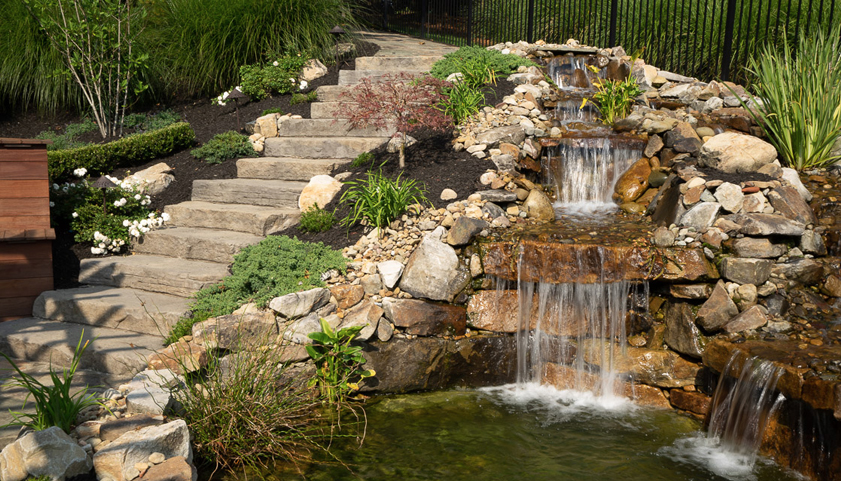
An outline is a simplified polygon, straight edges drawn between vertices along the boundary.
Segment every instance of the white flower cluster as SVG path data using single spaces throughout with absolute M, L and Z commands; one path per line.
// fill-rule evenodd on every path
M 123 226 L 129 228 L 129 234 L 133 237 L 138 238 L 156 227 L 160 227 L 171 219 L 168 213 L 164 213 L 160 216 L 158 216 L 154 213 L 150 213 L 147 219 L 136 220 L 132 221 L 126 220 L 123 221 Z
M 299 90 L 303 90 L 307 88 L 308 86 L 308 82 L 304 80 L 301 80 L 299 84 L 295 78 L 289 78 L 290 82 L 294 85 L 298 85 L 297 86 Z
M 134 199 L 140 201 L 140 204 L 144 206 L 151 204 L 151 199 L 149 195 L 142 195 L 137 192 L 138 186 L 127 180 L 119 180 L 118 178 L 106 175 L 106 178 L 127 192 L 126 193 L 130 195 L 134 192 Z M 122 198 L 114 202 L 114 207 L 119 207 L 123 206 L 127 203 L 127 199 Z
M 214 103 L 216 103 L 221 106 L 225 106 L 232 91 L 236 89 L 241 90 L 241 86 L 238 86 L 233 89 L 228 91 L 223 92 L 223 93 L 214 99 Z
M 103 254 L 109 251 L 114 252 L 118 252 L 125 244 L 125 240 L 121 239 L 112 239 L 96 230 L 94 234 L 95 245 L 91 249 L 92 254 L 98 255 Z
M 77 177 L 81 178 L 84 177 L 87 173 L 87 169 L 83 167 L 82 168 L 78 168 L 73 171 L 73 174 Z
M 71 182 L 66 182 L 60 186 L 55 183 L 52 185 L 53 190 L 60 190 L 66 193 L 71 189 L 76 188 L 78 184 Z M 86 185 L 87 181 L 83 180 L 79 185 L 80 187 Z

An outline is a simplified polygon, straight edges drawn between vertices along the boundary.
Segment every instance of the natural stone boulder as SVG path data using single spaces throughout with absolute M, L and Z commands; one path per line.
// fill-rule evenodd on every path
M 508 126 L 495 128 L 477 135 L 476 140 L 477 144 L 484 144 L 490 147 L 498 143 L 503 142 L 518 145 L 524 141 L 525 135 L 523 128 L 518 125 Z
M 615 193 L 613 198 L 621 204 L 634 201 L 642 195 L 648 187 L 648 180 L 651 173 L 651 169 L 649 161 L 645 158 L 641 158 L 630 167 L 618 180 L 614 188 Z
M 774 264 L 770 271 L 773 275 L 785 278 L 786 279 L 800 282 L 806 285 L 813 285 L 821 282 L 823 275 L 823 265 L 815 260 L 806 258 L 795 258 L 783 263 Z
M 501 291 L 482 290 L 475 293 L 470 299 L 467 306 L 467 312 L 470 326 L 477 329 L 498 332 L 513 333 L 518 331 L 519 323 L 519 300 L 517 292 L 509 290 Z
M 716 285 L 711 295 L 698 311 L 696 317 L 696 321 L 706 332 L 714 332 L 719 330 L 739 312 L 737 307 L 730 297 L 726 289 L 723 281 L 719 281 Z
M 462 307 L 436 304 L 418 300 L 386 298 L 383 302 L 386 317 L 393 322 L 395 326 L 405 328 L 408 334 L 421 336 L 448 335 L 464 335 L 466 328 L 466 310 Z
M 681 217 L 680 221 L 680 225 L 687 227 L 694 227 L 698 232 L 702 232 L 712 225 L 722 205 L 715 202 L 702 202 L 694 206 Z
M 730 333 L 735 333 L 758 328 L 764 326 L 767 322 L 767 318 L 761 306 L 753 306 L 740 314 L 734 318 L 724 326 L 723 331 Z
M 781 186 L 771 191 L 767 197 L 774 209 L 779 212 L 788 219 L 804 224 L 815 224 L 817 220 L 810 206 L 802 198 L 795 188 L 787 186 Z
M 741 210 L 745 197 L 740 186 L 730 183 L 724 183 L 718 187 L 717 187 L 714 195 L 716 199 L 721 205 L 723 209 L 729 212 L 735 213 Z
M 749 284 L 760 285 L 765 283 L 770 276 L 773 262 L 765 259 L 739 258 L 728 257 L 723 259 L 721 263 L 721 275 L 726 279 L 741 284 Z
M 388 289 L 392 289 L 396 286 L 402 275 L 404 270 L 404 266 L 401 262 L 393 260 L 377 263 L 377 269 L 380 274 L 383 283 Z
M 765 238 L 756 238 L 744 237 L 733 242 L 732 247 L 737 256 L 745 258 L 756 258 L 767 259 L 780 257 L 785 254 L 786 248 L 784 245 L 774 244 Z
M 256 313 L 248 313 L 241 315 L 227 315 L 215 317 L 194 325 L 192 329 L 192 335 L 195 342 L 207 349 L 220 348 L 230 350 L 237 350 L 260 344 L 270 337 L 277 334 L 277 325 L 272 311 L 263 311 Z
M 643 153 L 644 157 L 649 158 L 653 157 L 662 150 L 665 144 L 662 139 L 659 135 L 654 134 L 649 137 L 648 141 Z
M 754 172 L 765 165 L 773 162 L 777 157 L 777 152 L 771 144 L 753 136 L 731 132 L 726 132 L 715 136 L 705 142 L 700 150 L 700 164 L 730 173 Z
M 701 416 L 707 416 L 711 405 L 711 397 L 700 392 L 689 392 L 678 389 L 670 390 L 670 395 L 669 402 L 677 409 L 689 412 Z
M 813 196 L 806 187 L 805 187 L 800 179 L 799 174 L 795 169 L 783 167 L 782 170 L 782 180 L 795 189 L 806 202 L 811 201 Z
M 670 247 L 675 243 L 676 234 L 666 227 L 658 227 L 653 234 L 653 242 L 656 246 L 661 247 Z
M 841 277 L 835 275 L 831 275 L 827 277 L 827 278 L 821 290 L 824 294 L 832 297 L 841 298 Z
M 310 82 L 327 75 L 328 71 L 327 67 L 318 59 L 311 59 L 306 62 L 300 74 L 300 79 L 304 81 Z
M 360 285 L 344 284 L 335 286 L 330 289 L 331 294 L 336 298 L 338 309 L 347 309 L 355 305 L 362 300 L 365 294 L 365 289 Z
M 583 358 L 586 363 L 606 369 L 610 367 L 614 372 L 631 375 L 636 382 L 664 388 L 674 388 L 689 385 L 694 385 L 701 366 L 687 361 L 673 351 L 631 347 L 626 347 L 621 353 L 619 349 L 615 349 L 612 356 L 601 355 L 610 351 L 609 341 L 593 339 L 587 339 L 582 342 L 577 351 Z
M 112 441 L 118 438 L 128 432 L 133 431 L 152 426 L 157 426 L 163 423 L 163 416 L 155 416 L 148 414 L 138 414 L 133 416 L 120 418 L 115 420 L 106 422 L 101 425 L 99 429 L 99 438 L 103 441 Z
M 665 315 L 666 330 L 665 331 L 665 342 L 669 347 L 678 352 L 693 358 L 700 358 L 703 352 L 703 348 L 701 335 L 695 324 L 691 306 L 685 303 L 671 303 L 667 308 Z
M 149 356 L 148 363 L 149 369 L 156 370 L 165 369 L 169 369 L 179 374 L 183 374 L 197 371 L 206 366 L 208 361 L 206 349 L 197 343 L 188 342 L 180 340 Z
M 35 478 L 44 477 L 60 480 L 72 478 L 76 476 L 85 475 L 91 470 L 92 464 L 85 451 L 74 440 L 58 427 L 51 427 L 44 430 L 30 432 L 7 446 L 0 453 L 0 481 L 22 481 L 29 477 Z
M 671 295 L 676 298 L 683 299 L 707 299 L 711 294 L 713 287 L 709 284 L 672 284 L 669 289 Z
M 793 236 L 801 236 L 805 230 L 805 226 L 801 223 L 790 220 L 780 215 L 772 214 L 758 214 L 739 214 L 728 216 L 729 220 L 741 226 L 739 232 L 746 235 L 757 236 L 770 236 L 774 235 Z
M 339 328 L 346 328 L 364 326 L 356 338 L 362 341 L 366 341 L 372 337 L 377 331 L 380 319 L 383 316 L 384 310 L 375 304 L 370 299 L 366 299 L 346 312 L 341 324 Z
M 161 415 L 166 413 L 172 407 L 173 399 L 171 392 L 169 390 L 155 387 L 143 388 L 131 392 L 126 395 L 126 405 L 128 413 L 134 413 L 156 415 Z
M 316 175 L 310 179 L 309 183 L 304 188 L 299 197 L 298 206 L 302 213 L 311 208 L 314 204 L 323 209 L 332 201 L 336 194 L 342 190 L 343 183 L 328 175 Z
M 173 169 L 165 163 L 159 163 L 147 168 L 139 171 L 125 178 L 123 182 L 128 182 L 136 187 L 141 193 L 153 196 L 162 193 L 171 183 L 175 178 L 171 173 Z
M 453 246 L 462 246 L 470 243 L 473 237 L 484 229 L 488 227 L 488 223 L 481 219 L 475 219 L 464 216 L 460 216 L 455 222 L 448 232 L 447 243 Z
M 278 114 L 272 113 L 257 118 L 255 122 L 255 132 L 260 133 L 263 137 L 268 138 L 277 137 L 278 132 L 277 127 Z
M 189 463 L 184 457 L 178 456 L 166 460 L 151 466 L 142 477 L 142 481 L 196 481 L 198 478 L 197 469 Z
M 702 142 L 698 135 L 689 123 L 685 122 L 679 122 L 676 127 L 666 134 L 665 146 L 673 149 L 677 152 L 693 154 L 697 154 L 701 148 Z
M 436 230 L 425 236 L 411 256 L 400 281 L 400 288 L 415 297 L 450 302 L 464 287 L 469 280 L 469 274 L 461 271 L 458 258 L 453 248 L 440 240 L 445 230 L 439 226 Z
M 799 248 L 803 253 L 823 256 L 827 254 L 827 250 L 821 235 L 813 230 L 806 230 L 802 236 L 801 239 Z
M 149 456 L 157 452 L 162 453 L 166 458 L 183 457 L 187 463 L 192 463 L 192 454 L 189 433 L 185 421 L 177 420 L 163 425 L 148 427 L 135 431 L 127 432 L 97 452 L 93 457 L 93 463 L 98 481 L 109 478 L 115 481 L 128 481 L 125 475 L 128 468 L 134 468 L 135 464 L 148 462 Z
M 323 288 L 316 288 L 308 290 L 289 294 L 275 298 L 268 304 L 270 308 L 285 318 L 294 319 L 306 315 L 314 310 L 322 307 L 328 303 L 331 296 L 330 290 Z
M 527 213 L 529 218 L 545 221 L 550 221 L 555 219 L 555 214 L 553 206 L 546 195 L 538 189 L 532 189 L 523 204 L 523 208 Z
M 490 190 L 476 191 L 473 195 L 477 195 L 484 201 L 502 203 L 513 202 L 517 200 L 516 193 L 507 191 L 502 189 L 494 189 Z

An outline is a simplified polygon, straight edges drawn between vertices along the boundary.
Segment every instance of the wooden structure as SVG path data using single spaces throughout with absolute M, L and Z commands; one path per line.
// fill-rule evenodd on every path
M 52 141 L 33 139 L 18 139 L 0 138 L 0 322 L 31 315 L 34 301 L 40 293 L 53 288 L 52 251 L 52 240 L 56 238 L 54 231 L 50 226 L 49 183 L 46 145 Z

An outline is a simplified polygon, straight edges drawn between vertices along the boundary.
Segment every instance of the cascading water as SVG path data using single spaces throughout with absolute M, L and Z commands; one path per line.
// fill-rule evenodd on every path
M 550 77 L 560 89 L 566 90 L 573 89 L 593 89 L 591 76 L 597 75 L 589 71 L 587 67 L 589 57 L 573 56 L 561 56 L 552 60 L 548 67 Z M 599 76 L 604 75 L 600 73 Z
M 642 151 L 632 145 L 622 146 L 614 146 L 611 138 L 579 138 L 575 139 L 564 139 L 560 145 L 549 149 L 545 161 L 546 180 L 555 184 L 557 200 L 555 205 L 570 213 L 592 213 L 596 211 L 615 210 L 616 206 L 612 199 L 615 184 L 621 175 L 636 161 L 640 158 Z
M 582 107 L 582 99 L 573 99 L 560 101 L 555 105 L 555 118 L 564 125 L 572 123 L 592 123 L 598 121 L 598 115 L 596 110 L 589 102 Z

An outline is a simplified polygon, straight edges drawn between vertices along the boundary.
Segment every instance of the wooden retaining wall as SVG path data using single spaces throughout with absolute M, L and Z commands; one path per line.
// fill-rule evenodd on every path
M 50 227 L 49 184 L 46 146 L 50 141 L 31 139 L 18 139 L 0 138 L 0 322 L 31 315 L 33 303 L 40 293 L 53 288 L 52 253 L 52 241 L 55 237 L 54 230 Z

